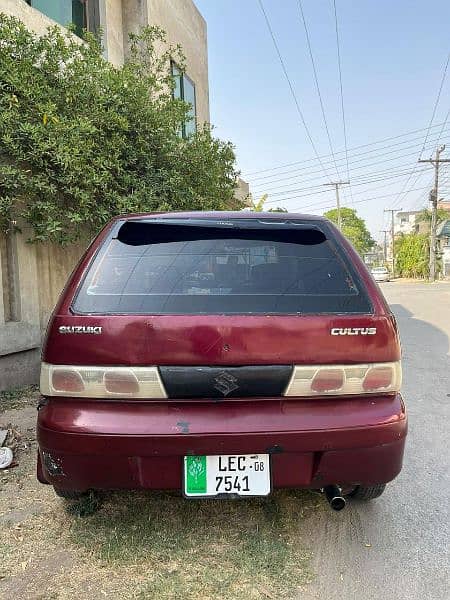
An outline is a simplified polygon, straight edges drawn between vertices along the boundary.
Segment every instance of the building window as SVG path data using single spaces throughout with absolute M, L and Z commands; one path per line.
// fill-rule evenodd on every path
M 0 235 L 0 262 L 2 287 L 3 305 L 3 322 L 20 321 L 20 304 L 17 271 L 16 240 L 14 234 Z
M 83 29 L 90 29 L 88 15 L 88 0 L 26 0 L 29 5 L 46 15 L 61 25 L 66 26 L 70 24 L 74 24 L 76 34 L 81 36 Z
M 188 118 L 184 124 L 183 124 L 181 133 L 183 138 L 186 138 L 196 133 L 196 103 L 195 86 L 191 79 L 186 74 L 182 72 L 174 62 L 171 63 L 172 74 L 174 81 L 174 98 L 182 100 L 191 105 L 188 114 Z

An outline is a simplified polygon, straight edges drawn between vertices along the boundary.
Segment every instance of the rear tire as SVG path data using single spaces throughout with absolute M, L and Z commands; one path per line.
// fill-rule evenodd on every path
M 373 486 L 358 486 L 348 495 L 353 498 L 360 500 L 365 501 L 371 500 L 379 497 L 384 491 L 386 487 L 386 484 L 377 484 Z
M 62 489 L 60 488 L 54 487 L 54 490 L 57 496 L 66 500 L 79 500 L 86 496 L 88 492 L 84 492 L 69 490 Z

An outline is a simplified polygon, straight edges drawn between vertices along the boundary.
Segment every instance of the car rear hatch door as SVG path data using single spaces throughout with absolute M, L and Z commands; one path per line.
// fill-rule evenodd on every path
M 169 397 L 272 396 L 281 394 L 288 384 L 294 365 L 356 364 L 399 360 L 399 351 L 395 323 L 373 281 L 352 249 L 333 227 L 323 220 L 261 218 L 201 219 L 151 218 L 120 222 L 91 263 L 80 267 L 84 275 L 73 299 L 55 315 L 43 359 L 53 364 L 157 366 Z

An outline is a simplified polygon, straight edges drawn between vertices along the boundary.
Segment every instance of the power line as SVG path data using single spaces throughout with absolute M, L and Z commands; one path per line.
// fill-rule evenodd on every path
M 319 176 L 312 179 L 304 180 L 303 177 L 322 172 L 319 170 L 315 170 L 313 171 L 306 172 L 302 175 L 298 175 L 280 178 L 261 183 L 251 184 L 252 190 L 263 188 L 267 190 L 266 186 L 289 180 L 300 180 L 299 183 L 306 181 L 310 181 L 314 179 L 319 179 Z M 363 163 L 374 158 L 380 158 L 400 151 L 396 149 L 391 151 L 367 157 L 352 161 L 348 164 L 353 165 L 360 163 Z M 393 160 L 390 158 L 352 168 L 352 171 L 391 161 Z M 417 157 L 417 152 L 413 152 L 411 153 L 397 155 L 397 158 L 403 158 L 411 156 Z M 406 150 L 418 147 L 421 144 L 412 144 L 414 145 L 404 147 L 401 150 Z M 285 187 L 289 185 L 295 185 L 295 181 L 288 184 L 280 186 L 271 189 L 278 189 L 278 187 Z M 430 144 L 435 143 L 434 139 Z
M 429 124 L 426 136 L 424 142 L 422 150 L 419 157 L 419 161 L 422 157 L 423 151 L 428 138 L 429 132 L 436 113 L 437 107 L 438 106 L 442 90 L 446 76 L 449 63 L 450 59 L 450 53 L 449 51 L 444 69 L 438 93 L 433 109 L 432 115 Z
M 414 147 L 421 146 L 423 137 L 419 136 L 411 139 L 375 148 L 361 152 L 356 152 L 349 157 L 352 158 L 355 156 L 360 156 L 399 146 L 420 140 L 420 143 L 409 147 Z M 291 169 L 278 173 L 256 177 L 252 179 L 248 177 L 247 178 L 250 182 L 254 181 L 270 179 L 283 175 L 308 170 L 314 168 L 315 165 L 307 165 L 309 166 L 298 167 L 294 169 Z M 345 161 L 345 156 L 336 160 L 339 162 Z M 335 152 L 335 156 L 339 154 L 344 154 L 345 151 Z M 309 159 L 303 162 L 313 162 L 316 159 Z M 324 163 L 327 164 L 331 163 L 331 159 Z M 377 142 L 369 145 L 374 145 L 382 142 Z M 351 165 L 355 161 L 350 161 Z M 437 135 L 436 131 L 433 135 Z M 450 130 L 447 128 L 446 132 Z M 256 183 L 253 185 L 260 185 Z M 353 149 L 356 150 L 357 146 Z M 316 172 L 321 172 L 320 170 Z
M 296 94 L 289 76 L 282 56 L 271 25 L 267 14 L 264 8 L 262 0 L 258 0 L 259 5 L 264 17 L 268 29 L 278 56 L 284 75 L 286 79 L 292 96 L 298 113 L 306 133 L 319 163 L 324 173 L 328 179 L 330 178 L 328 173 L 323 165 L 319 154 L 316 147 L 302 111 Z
M 296 212 L 298 210 L 303 210 L 306 208 L 316 208 L 319 210 L 325 210 L 335 207 L 333 206 L 321 206 L 317 204 L 312 204 L 310 205 L 305 205 L 292 209 L 292 212 Z M 373 200 L 377 200 L 387 198 L 397 194 L 393 193 L 389 194 L 367 198 L 355 201 L 355 204 L 363 203 L 368 202 Z M 421 190 L 428 189 L 428 186 L 421 188 L 414 188 L 408 190 L 408 192 L 418 191 Z
M 423 152 L 425 148 L 436 112 L 439 102 L 442 90 L 446 76 L 449 62 L 450 58 L 450 52 L 448 54 L 446 62 L 440 84 L 437 96 L 434 105 L 431 118 L 427 129 L 426 134 L 422 148 L 419 157 L 419 162 L 422 157 Z M 416 163 L 413 168 L 410 176 L 405 183 L 405 187 L 408 186 L 411 179 L 416 171 L 418 163 Z M 393 204 L 395 207 L 401 200 L 402 194 L 405 194 L 404 190 L 401 190 Z M 416 185 L 420 176 L 416 178 L 413 186 Z M 445 119 L 444 126 L 445 126 L 446 121 Z
M 447 112 L 445 119 L 442 125 L 442 128 L 439 134 L 437 141 L 438 145 L 440 140 L 450 115 L 450 108 Z
M 283 193 L 288 193 L 297 190 L 299 185 L 312 182 L 310 187 L 316 187 L 314 182 L 318 182 L 321 180 L 320 176 L 314 176 L 314 177 L 303 179 L 300 181 L 290 183 L 269 188 L 265 187 L 257 190 L 257 193 L 270 193 L 271 195 Z M 354 175 L 353 179 L 357 180 L 363 177 L 369 177 L 373 174 L 380 173 L 385 171 L 394 170 L 410 167 L 411 163 L 409 159 L 408 161 L 401 164 L 396 165 L 390 169 L 382 168 L 377 171 L 364 172 L 358 175 Z M 387 163 L 392 163 L 391 159 L 386 158 L 381 160 L 354 167 L 353 172 L 366 169 Z M 414 157 L 414 161 L 417 155 L 415 152 L 403 154 L 398 156 L 398 159 Z
M 286 202 L 286 201 L 294 199 L 305 198 L 321 194 L 326 193 L 326 190 L 320 190 L 322 191 L 317 191 L 291 196 L 280 198 L 266 202 L 266 204 Z M 387 185 L 378 186 L 375 188 L 370 188 L 363 193 L 366 193 L 383 188 L 391 184 L 385 184 Z M 368 185 L 367 182 L 364 182 L 355 184 L 355 186 Z M 379 179 L 379 181 L 384 181 L 389 178 L 384 177 Z M 407 176 L 407 172 L 405 172 L 404 177 Z M 376 181 L 373 181 L 369 183 L 376 183 Z M 396 196 L 396 193 L 391 194 Z
M 336 162 L 330 133 L 327 120 L 323 101 L 321 92 L 314 58 L 308 29 L 305 17 L 301 0 L 298 0 L 298 5 L 305 33 L 309 54 L 312 66 L 315 83 L 320 105 L 324 124 L 328 140 L 330 151 L 333 158 L 336 173 L 340 178 L 340 176 Z
M 349 179 L 348 157 L 347 138 L 346 124 L 344 102 L 341 62 L 340 47 L 339 32 L 336 2 L 337 1 L 333 0 L 335 24 L 336 39 L 339 80 L 340 89 L 341 105 L 342 119 L 345 151 L 347 167 L 347 178 Z
M 424 127 L 386 138 L 360 145 L 351 148 L 348 150 L 357 150 L 389 141 L 397 139 L 425 131 L 429 128 Z M 308 159 L 287 163 L 273 167 L 251 172 L 245 173 L 243 175 L 247 180 L 252 176 L 260 173 L 272 171 L 299 164 L 302 164 L 315 161 L 315 158 Z M 432 129 L 443 125 L 443 122 L 432 126 Z M 327 158 L 331 154 L 321 155 L 321 158 Z M 336 152 L 334 154 L 340 154 L 345 152 L 345 150 Z
M 409 175 L 410 170 L 404 170 L 390 175 L 390 170 L 383 171 L 375 172 L 372 175 L 366 174 L 359 176 L 357 182 L 353 184 L 356 187 L 363 186 L 400 177 L 405 177 Z M 269 193 L 269 197 L 278 196 L 305 191 L 314 190 L 322 187 L 325 184 L 318 184 L 316 185 L 276 192 Z M 279 199 L 266 201 L 266 204 L 277 202 L 279 202 Z M 314 191 L 309 195 L 314 195 Z M 422 172 L 426 172 L 424 168 Z M 373 177 L 370 179 L 367 177 Z M 364 181 L 358 181 L 362 179 Z M 354 180 L 358 178 L 354 178 Z

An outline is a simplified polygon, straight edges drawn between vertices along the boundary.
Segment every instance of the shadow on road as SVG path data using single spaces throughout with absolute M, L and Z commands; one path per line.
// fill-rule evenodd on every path
M 396 317 L 399 328 L 403 351 L 409 354 L 408 349 L 417 346 L 421 347 L 425 350 L 432 350 L 433 354 L 444 359 L 448 357 L 449 349 L 449 337 L 444 331 L 426 321 L 416 318 L 413 313 L 404 306 L 400 304 L 392 304 L 391 309 Z M 436 306 L 436 311 L 442 310 L 440 306 Z
M 403 469 L 398 478 L 388 486 L 382 497 L 371 502 L 351 502 L 342 513 L 323 512 L 311 515 L 305 533 L 306 538 L 313 538 L 313 567 L 316 578 L 297 598 L 303 600 L 338 600 L 363 597 L 367 600 L 394 598 L 398 600 L 442 600 L 448 597 L 448 508 L 442 500 L 443 488 L 448 487 L 447 432 L 450 397 L 450 359 L 449 355 L 450 309 L 446 296 L 431 296 L 428 289 L 422 292 L 412 288 L 406 295 L 401 289 L 409 308 L 399 302 L 390 305 L 397 319 L 402 344 L 403 366 L 403 393 L 409 416 L 409 431 Z M 399 575 L 399 565 L 407 576 Z
M 412 312 L 400 304 L 390 305 L 397 319 L 399 328 L 402 347 L 403 373 L 403 393 L 406 398 L 410 414 L 420 412 L 422 403 L 426 402 L 428 406 L 428 411 L 433 414 L 443 403 L 447 404 L 450 392 L 450 358 L 449 354 L 450 342 L 448 334 L 442 329 L 424 320 L 416 318 Z M 447 308 L 436 305 L 436 311 L 441 311 Z M 432 388 L 433 394 L 429 395 Z

